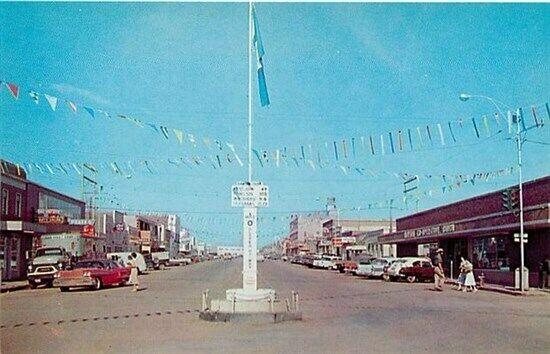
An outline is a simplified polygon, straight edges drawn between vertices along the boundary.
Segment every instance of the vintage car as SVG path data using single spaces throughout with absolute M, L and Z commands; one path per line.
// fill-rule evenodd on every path
M 86 260 L 77 262 L 74 266 L 72 270 L 68 270 L 60 271 L 54 276 L 53 287 L 59 287 L 62 292 L 67 291 L 71 288 L 76 287 L 86 287 L 94 290 L 98 290 L 105 286 L 114 285 L 124 285 L 129 279 L 131 269 L 123 266 L 112 260 L 103 259 L 105 260 Z
M 357 270 L 357 275 L 369 277 L 382 277 L 384 273 L 385 268 L 395 262 L 396 258 L 392 257 L 384 257 L 380 258 L 372 259 L 369 263 L 364 265 L 360 265 Z
M 391 281 L 402 280 L 406 279 L 406 276 L 399 271 L 403 268 L 412 267 L 413 263 L 418 261 L 422 262 L 423 261 L 430 262 L 430 259 L 425 257 L 402 257 L 394 261 L 391 265 L 384 273 L 383 277 Z
M 370 255 L 359 255 L 361 256 L 357 257 L 353 260 L 349 260 L 345 262 L 344 263 L 344 271 L 345 273 L 349 273 L 355 275 L 357 275 L 357 270 L 360 262 L 364 262 L 369 261 L 375 258 L 374 256 Z
M 337 262 L 341 261 L 341 258 L 337 256 L 331 255 L 324 255 L 320 258 L 314 260 L 312 266 L 314 267 L 312 268 L 329 269 L 334 270 L 338 268 L 336 268 Z
M 406 277 L 406 280 L 411 283 L 418 281 L 434 281 L 434 267 L 432 263 L 428 258 L 423 260 L 418 260 L 413 262 L 411 266 L 407 267 L 402 267 L 399 272 L 401 274 Z

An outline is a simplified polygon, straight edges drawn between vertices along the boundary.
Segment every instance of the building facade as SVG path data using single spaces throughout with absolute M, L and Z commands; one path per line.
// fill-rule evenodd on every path
M 86 240 L 92 240 L 87 244 L 90 248 L 97 249 L 95 232 L 90 232 L 93 228 L 89 221 L 84 219 L 85 211 L 85 203 L 81 201 L 50 189 L 28 180 L 24 169 L 0 159 L 0 253 L 3 280 L 13 280 L 26 278 L 27 262 L 34 250 L 42 245 L 42 236 L 46 244 L 66 246 L 67 251 L 74 253 L 86 251 Z
M 397 243 L 397 256 L 410 256 L 431 254 L 435 248 L 443 248 L 445 265 L 448 270 L 453 265 L 453 273 L 457 274 L 460 257 L 465 257 L 473 263 L 476 275 L 484 275 L 487 282 L 508 285 L 514 285 L 514 271 L 520 265 L 520 244 L 514 241 L 514 233 L 519 233 L 519 210 L 516 204 L 511 208 L 508 200 L 511 193 L 517 186 L 511 187 L 397 219 L 397 231 L 379 238 L 382 243 Z M 525 231 L 528 235 L 528 242 L 525 246 L 525 265 L 530 271 L 530 283 L 535 285 L 537 278 L 536 270 L 540 261 L 550 253 L 550 175 L 523 184 L 524 220 Z

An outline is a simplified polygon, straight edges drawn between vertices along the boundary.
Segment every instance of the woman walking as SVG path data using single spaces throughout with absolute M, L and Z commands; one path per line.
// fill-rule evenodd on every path
M 130 278 L 129 280 L 129 284 L 133 285 L 133 287 L 132 291 L 138 291 L 139 285 L 138 273 L 137 262 L 136 260 L 137 256 L 134 252 L 132 254 L 128 256 L 129 264 L 128 264 L 131 268 Z
M 466 260 L 463 258 L 465 257 L 461 257 L 461 262 L 459 266 L 459 272 L 458 281 L 457 279 L 458 286 L 459 287 L 456 289 L 460 291 L 464 286 L 466 274 L 465 268 L 466 264 Z
M 475 279 L 473 271 L 473 265 L 467 260 L 465 260 L 464 269 L 466 274 L 464 282 L 464 287 L 461 291 L 465 292 L 469 290 L 476 292 L 477 291 Z

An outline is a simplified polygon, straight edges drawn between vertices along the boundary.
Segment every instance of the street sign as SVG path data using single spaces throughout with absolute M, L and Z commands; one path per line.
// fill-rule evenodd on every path
M 514 233 L 514 241 L 516 242 L 520 242 L 520 234 L 518 233 Z M 528 241 L 528 234 L 526 233 L 524 233 L 523 239 L 523 243 L 527 243 Z
M 238 182 L 237 184 L 233 185 L 231 190 L 232 196 L 232 207 L 267 207 L 269 203 L 268 187 L 264 185 L 260 182 Z

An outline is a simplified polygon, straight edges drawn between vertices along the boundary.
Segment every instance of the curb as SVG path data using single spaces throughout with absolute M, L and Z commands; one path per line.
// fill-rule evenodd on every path
M 522 292 L 515 290 L 504 288 L 488 286 L 483 286 L 483 287 L 478 285 L 478 290 L 480 290 L 494 292 L 510 295 L 517 296 L 531 296 L 535 295 L 535 294 L 527 292 Z M 457 285 L 457 281 L 453 280 L 446 280 L 444 284 Z
M 22 285 L 18 285 L 7 287 L 2 287 L 0 290 L 1 293 L 3 293 L 15 291 L 27 289 L 29 288 L 29 284 L 20 284 Z

